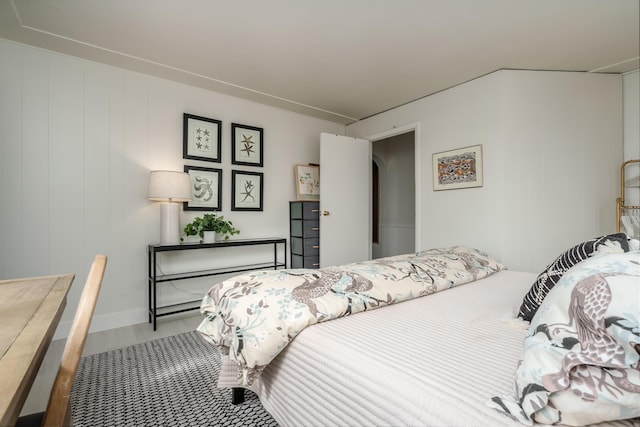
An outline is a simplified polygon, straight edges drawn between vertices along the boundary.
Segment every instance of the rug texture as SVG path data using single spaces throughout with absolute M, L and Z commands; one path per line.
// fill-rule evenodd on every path
M 220 354 L 216 347 L 204 340 L 198 332 L 193 331 L 82 358 L 72 391 L 72 421 L 75 426 L 95 427 L 108 426 L 278 426 L 272 417 L 265 411 L 256 395 L 252 391 L 245 390 L 246 402 L 240 405 L 231 404 L 231 389 L 217 389 L 216 385 L 220 369 Z

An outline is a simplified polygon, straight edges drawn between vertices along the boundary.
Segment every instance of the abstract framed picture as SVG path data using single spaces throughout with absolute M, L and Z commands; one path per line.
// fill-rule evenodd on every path
M 189 159 L 221 163 L 221 121 L 194 115 L 184 113 L 183 122 L 183 159 Z
M 235 123 L 232 123 L 232 164 L 240 165 L 263 167 L 263 129 L 261 128 Z
M 433 154 L 433 188 L 437 191 L 442 190 L 457 189 L 475 187 L 481 187 L 483 183 L 482 148 L 482 144 Z
M 183 170 L 190 175 L 192 194 L 193 200 L 188 202 L 183 202 L 183 210 L 206 211 L 218 211 L 222 210 L 222 169 L 200 167 L 185 165 Z
M 315 165 L 296 165 L 295 170 L 296 190 L 297 200 L 319 200 L 320 196 L 319 166 Z
M 264 186 L 263 173 L 247 171 L 232 170 L 232 211 L 263 211 L 263 190 Z

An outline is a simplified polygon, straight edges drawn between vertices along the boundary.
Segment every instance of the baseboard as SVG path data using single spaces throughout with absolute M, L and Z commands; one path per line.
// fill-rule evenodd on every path
M 147 322 L 148 320 L 147 310 L 143 308 L 139 309 L 101 315 L 94 315 L 89 332 L 90 333 L 113 329 Z M 54 335 L 53 340 L 62 339 L 67 338 L 71 328 L 72 320 L 64 320 L 66 321 L 61 321 Z

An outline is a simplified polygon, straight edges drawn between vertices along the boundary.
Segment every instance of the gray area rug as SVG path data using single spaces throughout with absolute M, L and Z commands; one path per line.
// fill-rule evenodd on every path
M 217 349 L 202 338 L 198 332 L 194 331 L 85 357 L 81 361 L 72 392 L 72 421 L 75 426 L 95 427 L 106 426 L 278 426 L 272 417 L 265 411 L 256 395 L 250 391 L 245 391 L 246 401 L 240 405 L 231 405 L 231 389 L 217 389 L 216 385 L 220 367 L 220 355 Z

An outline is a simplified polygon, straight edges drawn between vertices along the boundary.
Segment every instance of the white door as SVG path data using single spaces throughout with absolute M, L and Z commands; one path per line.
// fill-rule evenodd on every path
M 331 134 L 322 133 L 320 139 L 320 267 L 326 267 L 371 259 L 371 142 L 366 140 Z

